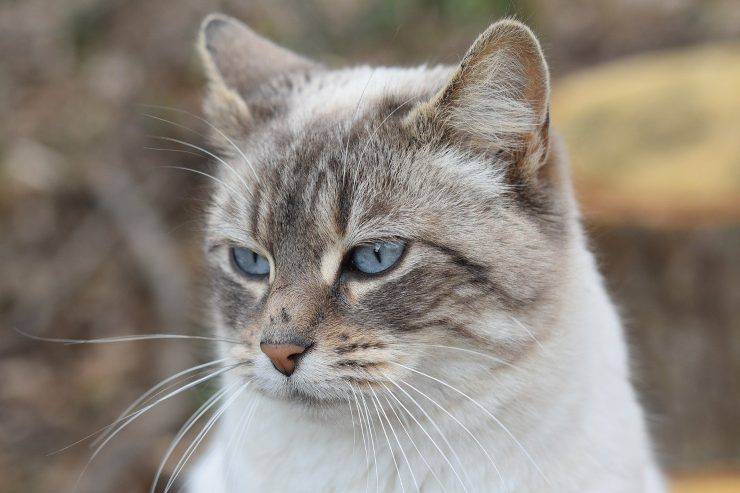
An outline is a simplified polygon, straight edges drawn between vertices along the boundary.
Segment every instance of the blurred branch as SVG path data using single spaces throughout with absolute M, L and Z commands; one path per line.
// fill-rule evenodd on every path
M 122 235 L 138 266 L 138 272 L 145 280 L 152 294 L 161 326 L 156 329 L 161 332 L 184 333 L 187 312 L 185 303 L 188 298 L 188 283 L 185 275 L 186 269 L 178 259 L 180 251 L 168 236 L 159 214 L 150 204 L 121 163 L 112 163 L 101 160 L 100 165 L 88 168 L 87 181 L 102 209 L 106 212 Z M 94 485 L 95 491 L 114 491 L 114 485 L 124 482 L 133 465 L 140 459 L 139 453 L 143 447 L 151 447 L 153 438 L 174 427 L 180 420 L 183 411 L 171 413 L 147 413 L 147 418 L 140 423 L 128 435 L 120 436 L 110 444 L 107 453 L 116 457 L 116 461 L 106 461 L 88 472 L 87 484 Z M 174 369 L 188 364 L 188 355 L 181 351 L 164 350 L 157 353 L 157 358 L 152 361 L 152 374 L 157 381 L 170 375 Z

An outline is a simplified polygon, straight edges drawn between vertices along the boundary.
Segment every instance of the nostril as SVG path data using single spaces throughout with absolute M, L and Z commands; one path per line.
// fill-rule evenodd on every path
M 298 358 L 302 356 L 306 352 L 310 349 L 313 344 L 309 344 L 305 346 L 295 346 L 300 348 L 301 349 L 294 352 L 288 356 L 289 359 L 295 362 L 297 362 Z
M 268 357 L 276 369 L 288 377 L 294 372 L 298 359 L 305 351 L 311 347 L 311 344 L 304 345 L 290 344 L 275 344 L 262 342 L 259 347 Z

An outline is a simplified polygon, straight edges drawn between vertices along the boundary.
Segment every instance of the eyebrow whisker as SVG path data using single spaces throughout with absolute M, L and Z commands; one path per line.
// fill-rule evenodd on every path
M 159 105 L 142 104 L 141 106 L 184 114 L 204 123 L 214 130 L 232 146 L 242 158 L 249 167 L 258 183 L 261 181 L 254 167 L 240 147 L 235 144 L 233 140 L 226 135 L 220 128 L 205 118 L 202 117 L 183 109 Z

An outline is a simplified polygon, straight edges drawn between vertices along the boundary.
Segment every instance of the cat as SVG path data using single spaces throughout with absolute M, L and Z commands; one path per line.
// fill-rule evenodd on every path
M 220 375 L 220 390 L 206 404 L 217 410 L 208 423 L 215 426 L 207 450 L 194 466 L 186 483 L 189 492 L 285 491 L 660 492 L 665 489 L 630 378 L 624 333 L 584 237 L 563 150 L 549 118 L 550 78 L 540 45 L 530 28 L 513 19 L 499 20 L 479 35 L 458 66 L 328 68 L 262 38 L 236 19 L 213 13 L 201 25 L 198 46 L 208 81 L 204 109 L 217 153 L 218 175 L 206 216 L 205 251 L 211 284 L 212 323 L 219 338 L 218 352 L 229 364 Z

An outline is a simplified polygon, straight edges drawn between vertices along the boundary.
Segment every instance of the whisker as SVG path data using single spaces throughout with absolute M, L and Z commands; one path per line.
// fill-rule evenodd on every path
M 107 426 L 108 429 L 112 428 L 116 423 L 120 422 L 136 408 L 140 404 L 160 394 L 157 391 L 163 392 L 169 389 L 168 384 L 185 375 L 190 378 L 198 374 L 198 371 L 227 362 L 232 358 L 222 358 L 215 360 L 186 369 L 164 379 L 150 388 L 128 406 L 116 419 L 113 424 Z M 90 445 L 94 447 L 107 435 L 103 434 Z M 177 385 L 183 381 L 179 380 L 173 384 Z
M 14 331 L 23 336 L 35 340 L 45 342 L 61 343 L 67 345 L 98 344 L 139 341 L 146 340 L 179 339 L 184 340 L 188 339 L 193 340 L 197 340 L 227 342 L 237 344 L 243 343 L 237 340 L 204 336 L 195 336 L 179 334 L 166 334 L 162 333 L 156 334 L 132 335 L 87 339 L 79 339 L 55 338 L 39 336 L 28 333 L 13 327 Z
M 389 379 L 390 383 L 397 387 L 406 397 L 410 399 L 423 415 L 429 422 L 440 436 L 443 442 L 447 447 L 462 470 L 462 474 L 469 483 L 471 482 L 466 470 L 464 464 L 444 433 L 433 418 L 426 412 L 418 401 L 395 382 Z M 467 492 L 467 485 L 457 472 L 457 470 L 453 468 L 453 471 L 463 487 Z M 451 468 L 453 467 L 447 458 Z
M 369 396 L 369 397 L 378 417 L 378 420 L 386 440 L 387 445 L 396 470 L 397 471 L 397 475 L 402 492 L 405 493 L 405 488 L 401 476 L 400 470 L 394 453 L 391 445 L 389 437 L 386 430 L 385 425 L 380 414 L 378 407 L 375 401 L 374 395 Z M 367 386 L 372 390 L 369 385 Z
M 212 379 L 224 373 L 241 365 L 243 363 L 238 363 L 214 371 L 204 377 L 202 377 L 195 381 L 182 386 L 178 390 L 171 392 L 165 396 L 158 399 L 152 403 L 126 417 L 124 421 L 102 442 L 95 450 L 88 461 L 85 465 L 77 480 L 78 485 L 90 465 L 103 449 L 112 439 L 132 422 L 140 416 L 157 405 L 179 394 L 204 382 Z
M 352 394 L 357 410 L 358 415 L 358 419 L 360 426 L 361 435 L 363 443 L 365 453 L 366 465 L 366 493 L 369 489 L 370 468 L 369 459 L 369 452 L 367 440 L 364 429 L 365 429 L 364 422 L 364 415 L 360 407 L 359 400 L 354 389 L 353 385 L 349 382 L 347 382 Z
M 144 117 L 160 121 L 166 123 L 175 127 L 183 129 L 196 135 L 204 139 L 207 139 L 207 136 L 202 134 L 198 131 L 187 126 L 171 120 L 155 115 L 147 113 L 143 113 Z
M 232 146 L 250 168 L 255 178 L 259 181 L 259 178 L 254 167 L 245 154 L 221 129 L 208 120 L 190 112 L 182 109 L 158 105 L 143 105 L 141 106 L 168 111 L 176 112 L 187 115 L 195 119 L 204 123 L 214 130 Z
M 497 418 L 477 401 L 462 391 L 447 383 L 437 378 L 415 369 L 396 362 L 389 362 L 392 364 L 396 365 L 430 379 L 452 390 L 467 399 L 482 411 L 494 421 L 512 440 L 522 452 L 547 484 L 551 485 L 549 480 L 542 471 L 539 466 L 526 449 L 507 427 Z
M 237 443 L 237 447 L 240 448 L 246 438 L 260 403 L 258 400 L 252 406 L 246 423 L 242 430 L 240 430 L 240 435 Z M 225 477 L 228 485 L 229 485 L 234 474 L 233 471 L 233 459 L 227 468 Z M 234 449 L 234 456 L 236 452 Z
M 455 469 L 450 461 L 434 439 L 419 421 L 398 398 L 385 384 L 381 382 L 381 385 L 383 385 L 393 399 L 400 405 L 402 410 L 409 416 L 429 440 L 445 461 L 450 468 L 463 486 L 464 484 L 455 471 Z M 434 478 L 436 479 L 443 491 L 447 491 L 447 490 L 439 477 L 430 466 L 429 470 Z M 419 455 L 423 456 L 419 450 Z
M 376 491 L 379 491 L 379 482 L 378 463 L 376 450 L 375 446 L 374 427 L 371 426 L 371 419 L 368 406 L 364 395 L 360 392 L 359 396 L 362 402 L 363 406 L 365 410 L 365 415 L 367 420 L 368 432 L 370 437 L 370 441 L 372 448 L 374 464 L 375 475 L 376 481 Z
M 346 397 L 349 410 L 350 410 L 351 418 L 353 433 L 353 444 L 352 448 L 353 452 L 353 457 L 356 452 L 356 427 L 353 408 L 352 409 L 352 405 L 349 394 L 347 394 Z
M 364 156 L 370 144 L 380 129 L 386 122 L 389 118 L 404 106 L 410 102 L 418 96 L 414 95 L 403 102 L 389 113 L 375 128 L 368 138 L 368 139 L 362 151 L 358 160 L 361 163 Z
M 402 492 L 405 492 L 405 488 L 399 466 L 392 448 L 385 426 L 383 423 L 383 418 L 384 416 L 398 445 L 401 451 L 402 455 L 406 460 L 410 472 L 413 478 L 413 474 L 412 470 L 402 446 L 382 405 L 379 400 L 377 395 L 370 385 L 368 385 L 374 400 L 373 405 L 374 405 L 386 439 L 398 476 Z M 379 414 L 382 410 L 383 417 Z M 415 478 L 414 483 L 416 484 Z
M 527 333 L 540 348 L 543 352 L 547 352 L 545 348 L 535 336 L 533 332 L 524 324 L 515 317 L 513 315 L 509 315 L 510 319 L 514 322 Z
M 437 402 L 426 394 L 412 385 L 402 380 L 400 382 L 420 394 L 445 413 L 469 435 L 486 456 L 499 477 L 503 488 L 505 482 L 500 470 L 493 460 L 489 453 L 474 434 L 461 422 L 453 415 Z
M 414 441 L 406 425 L 399 415 L 394 406 L 388 398 L 386 394 L 382 396 L 388 404 L 389 407 L 392 412 L 401 426 L 402 430 L 404 431 L 410 442 L 420 457 L 430 473 L 437 481 L 442 486 L 441 482 L 423 454 Z M 409 463 L 409 468 L 417 490 L 419 492 L 419 486 Z M 385 387 L 386 393 L 390 393 L 390 389 L 387 388 L 384 383 L 380 383 Z
M 418 345 L 424 346 L 440 348 L 450 349 L 468 353 L 476 355 L 487 358 L 503 366 L 507 366 L 513 369 L 518 369 L 520 368 L 507 361 L 501 358 L 495 356 L 470 349 L 443 345 L 422 343 Z
M 346 164 L 348 155 L 349 143 L 350 143 L 352 127 L 354 126 L 360 107 L 365 95 L 367 89 L 375 73 L 376 69 L 377 68 L 373 68 L 362 90 L 352 117 L 350 121 L 348 133 L 344 151 L 343 162 L 342 167 L 344 172 L 346 172 Z
M 224 456 L 227 463 L 226 466 L 225 478 L 226 484 L 230 484 L 230 479 L 232 475 L 233 466 L 236 461 L 236 456 L 242 442 L 243 437 L 246 432 L 247 425 L 257 404 L 257 401 L 253 399 L 254 401 L 243 407 L 244 409 L 237 423 L 237 432 L 231 435 L 224 452 Z
M 235 196 L 240 196 L 241 194 L 235 189 L 223 181 L 217 178 L 212 175 L 202 171 L 191 168 L 180 166 L 159 166 L 159 168 L 170 169 L 174 169 L 192 172 L 209 178 L 220 184 L 229 191 Z
M 202 154 L 195 152 L 183 149 L 178 149 L 158 147 L 144 146 L 143 149 L 148 150 L 157 151 L 174 152 L 191 155 L 196 156 L 202 158 Z
M 210 418 L 185 452 L 176 466 L 164 489 L 164 493 L 167 493 L 176 481 L 179 475 L 200 444 L 208 433 L 213 427 L 221 416 L 243 391 L 247 388 L 251 381 L 248 381 L 236 390 L 226 401 L 218 411 Z
M 216 392 L 200 406 L 182 426 L 169 445 L 159 465 L 152 482 L 150 489 L 150 493 L 154 493 L 158 484 L 162 473 L 167 462 L 179 443 L 200 418 L 204 415 L 229 391 L 235 386 L 235 383 Z
M 125 419 L 131 416 L 132 414 L 124 413 L 111 423 L 69 444 L 57 450 L 48 453 L 47 456 L 52 456 L 57 455 L 85 441 L 109 430 L 119 424 Z M 103 436 L 97 438 L 90 446 L 95 446 L 99 441 L 103 439 Z
M 216 160 L 230 171 L 242 184 L 246 192 L 252 197 L 252 192 L 244 179 L 226 160 L 202 147 L 196 145 L 176 138 L 157 136 L 150 136 L 152 138 L 180 144 L 199 151 Z
M 457 473 L 449 459 L 436 442 L 432 436 L 428 433 L 424 427 L 419 421 L 398 398 L 382 381 L 381 383 L 393 398 L 401 407 L 404 412 L 412 419 L 430 441 L 438 452 L 449 466 L 460 483 L 465 487 L 464 483 Z M 430 471 L 438 482 L 445 492 L 446 488 L 440 479 L 433 471 L 430 467 Z M 390 379 L 389 382 L 393 383 Z

